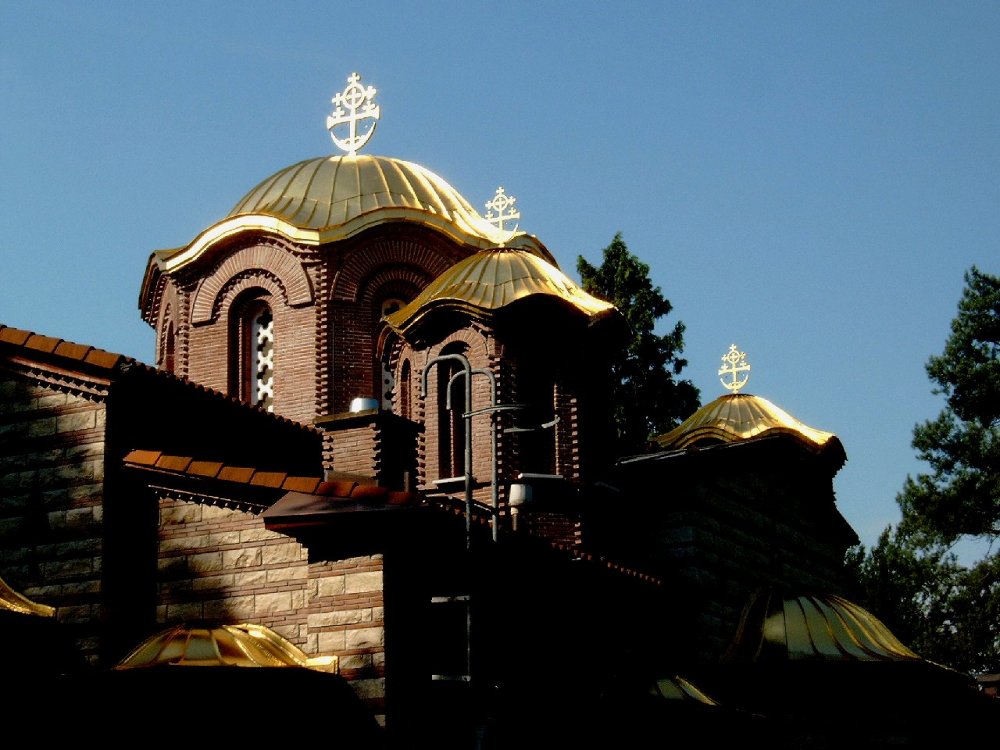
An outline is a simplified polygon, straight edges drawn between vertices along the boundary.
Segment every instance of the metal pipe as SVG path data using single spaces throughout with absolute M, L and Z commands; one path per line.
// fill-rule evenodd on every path
M 487 376 L 490 382 L 491 396 L 490 408 L 492 457 L 491 476 L 492 498 L 492 516 L 491 520 L 492 530 L 492 538 L 495 543 L 498 539 L 499 513 L 498 471 L 497 421 L 496 398 L 496 380 L 492 371 L 482 368 L 473 369 L 471 374 L 482 374 Z M 469 413 L 469 425 L 471 428 L 471 418 L 473 414 Z
M 465 429 L 465 454 L 464 459 L 466 512 L 465 516 L 466 538 L 466 547 L 470 547 L 471 533 L 472 495 L 472 441 L 471 418 L 464 416 L 472 412 L 471 364 L 464 355 L 455 353 L 436 356 L 429 361 L 422 372 L 421 396 L 426 399 L 427 391 L 427 380 L 430 369 L 435 365 L 443 361 L 452 360 L 459 362 L 462 367 L 462 372 L 465 376 L 465 408 L 463 413 L 463 418 L 470 420 Z M 446 386 L 446 408 L 450 410 L 450 385 L 455 376 L 452 377 Z

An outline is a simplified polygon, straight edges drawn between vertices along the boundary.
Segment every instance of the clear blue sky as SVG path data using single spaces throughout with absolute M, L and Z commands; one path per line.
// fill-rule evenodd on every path
M 379 90 L 382 119 L 367 152 L 414 160 L 445 178 L 479 209 L 502 184 L 521 210 L 520 228 L 541 238 L 573 279 L 578 254 L 594 263 L 618 230 L 675 307 L 664 326 L 685 322 L 687 375 L 701 390 L 704 403 L 724 393 L 716 373 L 731 342 L 746 352 L 753 369 L 748 391 L 769 399 L 808 424 L 840 435 L 850 459 L 835 481 L 840 509 L 868 546 L 899 513 L 894 499 L 906 475 L 921 470 L 910 446 L 912 426 L 941 409 L 923 368 L 928 357 L 941 351 L 970 265 L 1000 273 L 1000 3 L 992 2 L 461 2 L 0 2 L 0 322 L 153 361 L 153 334 L 137 314 L 138 289 L 150 251 L 183 245 L 222 216 L 255 184 L 287 164 L 334 151 L 324 125 L 331 99 L 354 69 Z

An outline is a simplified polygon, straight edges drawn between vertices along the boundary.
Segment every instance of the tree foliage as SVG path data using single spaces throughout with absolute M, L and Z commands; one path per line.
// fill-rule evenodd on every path
M 577 268 L 584 289 L 595 296 L 613 303 L 622 314 L 630 330 L 630 338 L 612 363 L 612 399 L 619 455 L 642 452 L 651 437 L 669 430 L 694 412 L 699 406 L 699 391 L 690 380 L 679 378 L 688 361 L 682 358 L 684 325 L 680 320 L 665 334 L 659 335 L 654 331 L 657 321 L 671 313 L 672 304 L 651 281 L 648 266 L 629 251 L 621 235 L 617 233 L 609 246 L 604 248 L 602 265 L 594 267 L 582 257 L 578 257 Z
M 936 386 L 934 392 L 946 396 L 946 407 L 937 418 L 914 427 L 913 445 L 920 459 L 928 463 L 933 471 L 907 480 L 899 500 L 908 532 L 923 535 L 927 541 L 952 542 L 962 535 L 995 539 L 1000 535 L 1000 278 L 983 273 L 973 266 L 965 275 L 966 285 L 943 354 L 929 358 L 927 373 Z
M 1000 278 L 982 272 L 973 266 L 965 275 L 965 288 L 942 355 L 930 357 L 926 367 L 934 392 L 945 395 L 947 405 L 936 418 L 914 426 L 912 444 L 919 458 L 928 464 L 931 472 L 907 478 L 897 499 L 903 518 L 896 529 L 886 529 L 873 550 L 854 549 L 847 560 L 857 576 L 860 601 L 881 617 L 896 634 L 926 658 L 970 671 L 1000 672 L 1000 553 L 993 549 L 1000 532 Z M 951 551 L 956 540 L 973 537 L 989 543 L 986 557 L 967 568 L 959 565 Z

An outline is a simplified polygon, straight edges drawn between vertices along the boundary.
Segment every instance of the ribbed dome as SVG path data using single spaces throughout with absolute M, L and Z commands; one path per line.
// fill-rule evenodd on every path
M 834 443 L 840 445 L 836 435 L 809 427 L 764 398 L 748 394 L 739 393 L 725 395 L 704 406 L 675 429 L 655 438 L 655 442 L 663 449 L 682 449 L 703 440 L 712 440 L 730 443 L 782 433 L 792 435 L 812 448 L 821 449 Z
M 4 580 L 0 577 L 0 611 L 10 611 L 22 614 L 50 617 L 55 616 L 55 608 L 35 602 L 10 587 Z
M 294 644 L 265 626 L 249 623 L 232 625 L 198 622 L 194 623 L 181 623 L 162 630 L 146 639 L 114 667 L 118 670 L 168 665 L 193 666 L 280 667 L 308 667 L 314 662 Z
M 915 661 L 921 658 L 899 641 L 881 621 L 859 605 L 833 594 L 783 594 L 765 590 L 759 593 L 750 603 L 744 613 L 736 636 L 727 653 L 726 661 L 780 661 L 793 660 L 858 661 Z
M 365 214 L 386 209 L 400 209 L 439 216 L 457 225 L 465 232 L 493 241 L 499 235 L 450 184 L 432 172 L 417 164 L 393 158 L 370 155 L 346 156 L 341 155 L 309 159 L 285 168 L 263 181 L 244 196 L 227 217 L 260 214 L 278 217 L 299 228 L 320 230 L 347 224 Z
M 457 263 L 432 282 L 410 303 L 386 318 L 387 323 L 399 333 L 413 326 L 430 310 L 441 307 L 460 308 L 474 315 L 486 311 L 495 311 L 521 299 L 541 294 L 563 301 L 592 320 L 614 310 L 613 305 L 590 295 L 574 283 L 553 264 L 528 251 L 508 248 L 496 248 L 480 251 Z
M 377 225 L 393 222 L 407 222 L 433 229 L 466 246 L 481 249 L 503 246 L 526 249 L 551 261 L 553 257 L 537 238 L 523 232 L 502 232 L 488 222 L 445 180 L 420 165 L 394 158 L 370 155 L 342 155 L 309 159 L 283 169 L 263 181 L 247 193 L 224 218 L 202 232 L 185 247 L 156 251 L 152 254 L 140 298 L 147 296 L 155 272 L 171 273 L 198 259 L 218 243 L 246 231 L 274 233 L 303 244 L 318 245 L 348 238 Z

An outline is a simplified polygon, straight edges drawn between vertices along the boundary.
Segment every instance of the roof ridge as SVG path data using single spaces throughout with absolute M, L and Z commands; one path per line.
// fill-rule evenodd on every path
M 276 414 L 258 406 L 247 404 L 234 396 L 192 380 L 187 376 L 161 369 L 130 356 L 106 350 L 90 345 L 50 336 L 0 323 L 0 344 L 30 351 L 45 356 L 83 364 L 107 372 L 117 371 L 124 374 L 133 369 L 138 369 L 152 376 L 179 383 L 226 401 L 266 415 L 277 422 L 296 426 L 310 432 L 321 434 L 321 430 L 313 425 Z

